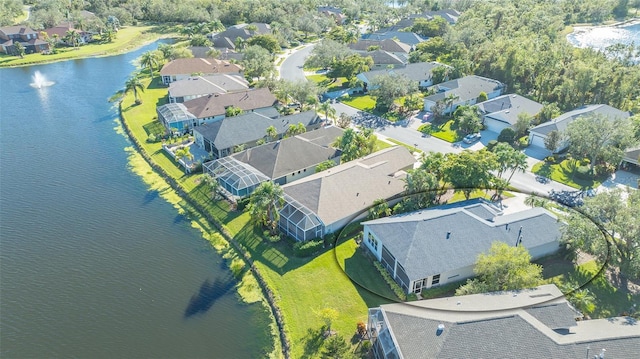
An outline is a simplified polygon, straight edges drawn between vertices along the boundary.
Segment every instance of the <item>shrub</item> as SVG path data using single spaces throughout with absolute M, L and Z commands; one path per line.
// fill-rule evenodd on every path
M 418 127 L 418 131 L 422 133 L 427 135 L 431 133 L 432 131 L 432 126 L 429 122 L 428 124 L 423 124 Z
M 498 142 L 505 142 L 510 143 L 514 142 L 516 134 L 514 130 L 508 127 L 502 130 L 497 138 Z
M 487 150 L 492 151 L 498 143 L 498 141 L 494 140 L 490 140 L 486 146 Z
M 591 175 L 589 171 L 589 166 L 578 166 L 576 169 L 575 174 L 577 178 L 585 180 L 591 179 Z
M 553 155 L 545 157 L 544 161 L 551 164 L 554 164 L 558 162 L 558 157 L 556 155 Z
M 234 277 L 237 279 L 241 278 L 243 272 L 245 267 L 244 261 L 242 259 L 238 258 L 234 258 L 230 264 L 230 268 Z
M 308 241 L 300 242 L 296 242 L 293 247 L 293 252 L 296 257 L 307 257 L 312 255 L 322 250 L 324 246 L 324 240 L 317 238 Z
M 373 261 L 374 265 L 379 272 L 393 291 L 395 295 L 403 301 L 407 298 L 405 293 L 402 289 L 393 279 L 386 269 L 382 265 L 379 261 Z
M 615 166 L 614 166 L 610 164 L 597 164 L 594 169 L 597 176 L 601 176 L 613 174 L 615 171 Z
M 244 211 L 246 207 L 249 203 L 249 197 L 247 197 L 237 201 L 237 210 L 240 211 Z
M 528 147 L 529 145 L 529 137 L 525 135 L 525 136 L 520 137 L 518 141 L 518 145 L 522 148 Z

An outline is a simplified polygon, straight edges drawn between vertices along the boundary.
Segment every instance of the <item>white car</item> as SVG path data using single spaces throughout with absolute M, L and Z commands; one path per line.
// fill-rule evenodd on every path
M 468 135 L 464 137 L 463 142 L 468 144 L 472 143 L 481 139 L 481 134 L 479 133 L 476 133 L 472 134 L 468 134 Z

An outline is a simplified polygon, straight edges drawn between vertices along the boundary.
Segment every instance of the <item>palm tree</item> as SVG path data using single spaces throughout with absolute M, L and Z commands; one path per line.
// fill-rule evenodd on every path
M 444 102 L 446 106 L 446 108 L 449 112 L 449 115 L 451 115 L 453 110 L 453 104 L 455 101 L 455 100 L 459 99 L 459 96 L 454 94 L 449 94 L 444 98 Z
M 292 137 L 306 132 L 306 128 L 303 123 L 299 122 L 301 123 L 295 124 L 290 124 L 286 132 L 286 136 L 288 137 Z
M 277 130 L 273 125 L 272 125 L 266 129 L 266 135 L 267 137 L 266 142 L 270 142 L 276 139 L 278 135 Z
M 383 217 L 386 217 L 391 215 L 392 211 L 389 207 L 387 201 L 384 199 L 377 199 L 373 202 L 373 206 L 369 209 L 369 216 L 371 219 L 375 219 Z
M 141 102 L 138 98 L 138 91 L 144 92 L 144 87 L 140 80 L 137 76 L 132 76 L 126 81 L 125 86 L 125 94 L 129 92 L 129 91 L 133 91 L 134 96 L 136 105 L 141 103 Z
M 188 146 L 183 146 L 175 151 L 175 155 L 176 159 L 181 160 L 192 160 L 194 157 L 192 153 L 190 151 L 190 147 Z
M 14 47 L 17 55 L 21 57 L 19 58 L 24 58 L 25 53 L 25 49 L 21 42 L 16 41 L 14 44 Z
M 158 64 L 158 59 L 156 55 L 153 51 L 148 51 L 144 53 L 141 56 L 139 61 L 141 66 L 149 68 L 149 72 L 151 77 L 153 77 L 154 65 L 157 66 Z
M 272 181 L 267 181 L 260 184 L 250 196 L 249 207 L 249 211 L 252 218 L 262 225 L 268 228 L 271 235 L 275 235 L 277 232 L 277 224 L 280 217 L 279 210 L 283 207 L 285 202 L 284 197 L 284 192 L 280 186 Z
M 591 293 L 588 289 L 580 289 L 570 294 L 569 299 L 570 303 L 574 305 L 580 312 L 588 318 L 590 314 L 594 311 L 596 307 L 595 303 L 595 299 Z
M 325 121 L 329 121 L 329 117 L 333 117 L 336 115 L 336 111 L 331 104 L 329 100 L 326 101 L 321 103 L 320 106 L 320 111 L 325 113 Z
M 80 34 L 74 29 L 66 32 L 65 41 L 66 41 L 71 44 L 74 48 L 77 48 L 79 44 L 80 40 Z

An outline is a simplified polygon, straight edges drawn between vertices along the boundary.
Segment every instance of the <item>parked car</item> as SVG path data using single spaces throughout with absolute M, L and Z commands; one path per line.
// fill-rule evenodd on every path
M 463 142 L 468 144 L 472 143 L 481 139 L 481 134 L 479 133 L 474 133 L 472 134 L 468 134 L 468 135 L 464 137 Z

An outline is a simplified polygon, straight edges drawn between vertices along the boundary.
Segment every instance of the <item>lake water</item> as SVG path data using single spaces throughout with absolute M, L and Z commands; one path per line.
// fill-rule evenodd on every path
M 264 356 L 264 349 L 272 345 L 268 330 L 268 317 L 263 306 L 239 304 L 233 287 L 234 283 L 222 259 L 173 207 L 152 192 L 128 168 L 127 154 L 123 149 L 131 144 L 115 131 L 117 114 L 116 108 L 106 100 L 121 87 L 134 68 L 133 60 L 143 52 L 156 47 L 151 45 L 131 53 L 111 57 L 76 60 L 38 66 L 0 70 L 0 358 L 80 357 L 85 358 L 184 358 L 205 357 L 228 358 L 255 358 Z M 38 89 L 29 86 L 37 69 L 54 85 Z
M 640 22 L 632 25 L 613 27 L 608 26 L 583 29 L 578 28 L 572 33 L 567 36 L 568 41 L 574 45 L 580 47 L 591 47 L 600 50 L 605 50 L 608 46 L 619 43 L 630 45 L 633 42 L 636 46 L 640 46 Z

